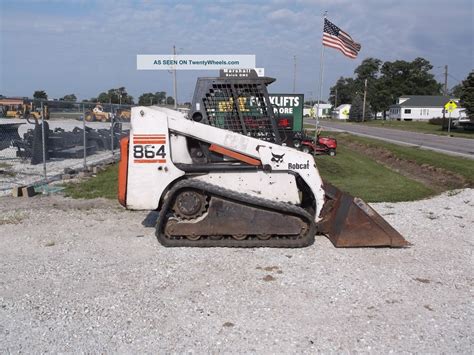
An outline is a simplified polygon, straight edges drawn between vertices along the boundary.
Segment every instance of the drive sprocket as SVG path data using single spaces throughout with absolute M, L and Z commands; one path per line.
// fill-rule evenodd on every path
M 206 212 L 208 205 L 208 197 L 202 193 L 196 190 L 190 189 L 186 189 L 179 192 L 175 198 L 175 200 L 172 209 L 176 216 L 186 220 L 193 219 L 197 218 L 201 216 Z

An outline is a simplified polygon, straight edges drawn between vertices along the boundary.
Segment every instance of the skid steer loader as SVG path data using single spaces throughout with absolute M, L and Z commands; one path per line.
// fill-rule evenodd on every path
M 199 80 L 189 119 L 181 112 L 159 107 L 132 107 L 130 136 L 121 140 L 121 159 L 119 165 L 119 202 L 130 210 L 159 210 L 156 228 L 156 236 L 163 246 L 228 247 L 304 247 L 313 244 L 315 234 L 326 234 L 336 247 L 403 247 L 410 244 L 367 204 L 322 181 L 312 155 L 282 145 L 266 89 L 271 78 L 259 78 L 250 70 L 247 76 L 224 76 Z

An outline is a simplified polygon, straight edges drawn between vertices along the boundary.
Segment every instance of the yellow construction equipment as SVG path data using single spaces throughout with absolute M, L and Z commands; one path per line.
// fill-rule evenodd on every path
M 90 111 L 85 112 L 85 120 L 89 122 L 99 121 L 100 122 L 107 122 L 111 120 L 112 114 L 109 112 L 105 112 L 102 105 L 98 104 Z
M 5 98 L 0 100 L 0 116 L 7 118 L 20 118 L 41 119 L 41 105 L 31 100 L 25 99 L 18 99 L 14 98 L 12 99 Z M 48 105 L 44 102 L 43 107 L 44 118 L 49 120 L 49 114 Z

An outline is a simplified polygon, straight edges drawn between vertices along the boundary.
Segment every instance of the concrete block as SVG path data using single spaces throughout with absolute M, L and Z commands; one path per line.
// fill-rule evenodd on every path
M 22 196 L 25 197 L 32 197 L 36 195 L 36 194 L 35 190 L 33 186 L 22 187 Z
M 12 190 L 12 196 L 15 197 L 20 197 L 24 194 L 22 194 L 22 188 L 25 186 L 22 186 L 18 187 L 14 187 Z

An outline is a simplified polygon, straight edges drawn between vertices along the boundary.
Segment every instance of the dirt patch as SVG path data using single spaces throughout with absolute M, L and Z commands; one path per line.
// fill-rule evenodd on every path
M 345 141 L 344 144 L 351 149 L 364 154 L 377 162 L 398 173 L 404 176 L 420 182 L 426 186 L 432 188 L 435 192 L 440 192 L 448 190 L 468 187 L 472 187 L 472 184 L 462 176 L 441 168 L 434 167 L 428 164 L 424 164 L 420 165 L 413 161 L 402 159 L 398 157 L 387 149 L 380 147 L 373 147 L 363 144 L 355 142 Z
M 414 278 L 414 280 L 418 282 L 427 284 L 431 283 L 431 280 L 423 278 Z
M 14 210 L 12 211 L 7 211 L 3 212 L 0 216 L 0 227 L 1 225 L 12 224 L 20 224 L 24 219 L 28 217 L 28 214 L 25 213 L 20 211 Z

